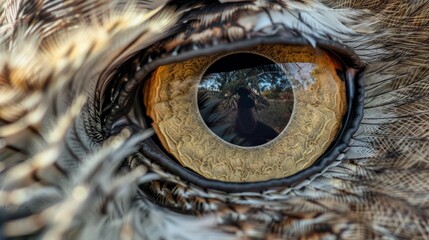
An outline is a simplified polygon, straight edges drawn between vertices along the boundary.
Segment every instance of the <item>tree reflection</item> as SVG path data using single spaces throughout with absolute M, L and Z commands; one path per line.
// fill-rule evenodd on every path
M 293 104 L 293 93 L 291 85 L 282 69 L 276 64 L 266 65 L 223 72 L 213 72 L 205 75 L 200 83 L 198 96 L 201 115 L 206 124 L 213 132 L 226 141 L 241 146 L 257 146 L 268 142 L 275 138 L 286 126 L 292 112 Z

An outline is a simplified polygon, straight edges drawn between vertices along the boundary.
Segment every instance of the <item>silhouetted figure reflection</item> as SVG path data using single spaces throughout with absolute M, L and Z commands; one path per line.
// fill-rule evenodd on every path
M 267 125 L 257 120 L 254 112 L 255 105 L 255 101 L 251 98 L 251 90 L 244 87 L 241 87 L 234 92 L 239 95 L 239 99 L 237 105 L 238 110 L 237 112 L 236 125 L 235 129 L 240 137 L 244 138 L 247 146 L 255 146 L 263 144 L 268 142 L 273 139 L 277 137 L 278 133 L 274 129 Z

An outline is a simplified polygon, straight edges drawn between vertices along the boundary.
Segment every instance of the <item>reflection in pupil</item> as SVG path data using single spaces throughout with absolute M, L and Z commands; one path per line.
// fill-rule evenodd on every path
M 269 142 L 277 137 L 287 124 L 292 113 L 293 103 L 293 92 L 291 86 L 284 73 L 278 65 L 265 58 L 255 54 L 246 53 L 230 55 L 217 61 L 207 70 L 200 83 L 198 91 L 198 103 L 201 116 L 206 124 L 217 136 L 230 143 L 241 146 L 258 146 Z M 236 59 L 246 59 L 241 61 L 238 68 Z
M 255 108 L 255 103 L 253 99 L 251 99 L 250 94 L 251 94 L 250 90 L 249 90 L 244 87 L 240 87 L 236 92 L 239 96 L 238 105 L 237 103 L 238 112 L 236 120 L 236 126 L 238 133 L 248 135 L 254 133 L 256 129 L 257 123 L 256 117 L 254 116 L 253 111 L 254 106 Z
M 251 91 L 244 87 L 240 87 L 236 92 L 239 96 L 238 104 L 237 105 L 238 111 L 236 119 L 236 130 L 238 134 L 247 140 L 252 145 L 260 145 L 266 143 L 271 140 L 277 137 L 278 133 L 274 129 L 260 121 L 257 120 L 254 114 L 253 110 L 255 106 L 255 101 L 251 97 Z

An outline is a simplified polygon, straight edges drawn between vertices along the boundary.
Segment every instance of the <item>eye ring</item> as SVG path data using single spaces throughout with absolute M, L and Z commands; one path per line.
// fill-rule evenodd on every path
M 338 157 L 347 147 L 352 135 L 356 132 L 363 115 L 364 84 L 363 79 L 364 65 L 356 54 L 351 49 L 336 42 L 327 40 L 322 40 L 317 43 L 318 47 L 340 56 L 346 66 L 345 67 L 347 73 L 345 79 L 346 83 L 348 108 L 340 133 L 335 141 L 319 159 L 309 167 L 293 175 L 287 177 L 258 182 L 226 182 L 207 179 L 201 176 L 177 163 L 153 140 L 147 141 L 142 144 L 141 151 L 151 159 L 155 160 L 161 166 L 185 180 L 205 188 L 215 189 L 227 192 L 260 191 L 281 186 L 292 186 L 309 177 L 322 171 Z M 179 55 L 160 58 L 145 66 L 144 72 L 149 73 L 159 66 L 186 60 L 200 56 L 211 54 L 220 51 L 228 51 L 244 49 L 258 45 L 269 44 L 302 45 L 307 45 L 305 39 L 298 38 L 294 39 L 285 39 L 275 36 L 271 37 L 257 38 L 240 42 L 236 42 L 226 46 L 217 46 L 196 52 L 187 52 Z

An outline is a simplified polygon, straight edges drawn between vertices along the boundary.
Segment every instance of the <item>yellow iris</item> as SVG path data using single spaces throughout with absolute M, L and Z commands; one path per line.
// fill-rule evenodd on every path
M 341 128 L 342 120 L 347 108 L 345 83 L 336 73 L 343 70 L 341 64 L 326 51 L 305 46 L 262 45 L 256 47 L 231 53 L 220 53 L 215 55 L 200 57 L 178 63 L 158 67 L 144 88 L 145 104 L 148 116 L 152 118 L 154 128 L 164 148 L 175 157 L 180 164 L 209 179 L 231 182 L 249 182 L 262 181 L 286 177 L 294 174 L 310 166 L 324 153 L 335 139 Z M 206 71 L 213 63 L 230 54 L 243 52 L 256 54 L 264 57 L 279 65 L 283 72 L 287 76 L 293 91 L 294 101 L 293 112 L 287 125 L 278 135 L 275 139 L 259 146 L 245 147 L 232 144 L 222 139 L 212 132 L 203 120 L 199 112 L 197 98 L 198 86 Z

